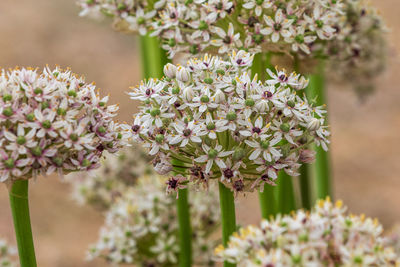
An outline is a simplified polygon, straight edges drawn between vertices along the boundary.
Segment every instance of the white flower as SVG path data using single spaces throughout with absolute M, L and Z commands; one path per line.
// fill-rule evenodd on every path
M 291 215 L 278 216 L 269 220 L 263 220 L 259 227 L 253 226 L 248 226 L 231 236 L 226 248 L 221 245 L 215 249 L 216 261 L 227 261 L 240 266 L 326 266 L 327 260 L 336 266 L 346 267 L 351 266 L 397 266 L 400 262 L 393 249 L 385 244 L 382 235 L 382 226 L 375 220 L 364 216 L 346 215 L 346 209 L 340 201 L 333 205 L 329 200 L 324 201 L 320 200 L 311 212 L 300 210 Z
M 283 14 L 281 9 L 280 9 L 276 12 L 274 20 L 270 16 L 264 15 L 264 20 L 267 26 L 267 27 L 260 30 L 261 33 L 265 35 L 271 35 L 271 41 L 274 43 L 278 42 L 281 35 L 283 38 L 287 38 L 291 36 L 290 27 L 293 22 L 293 20 L 285 18 Z
M 197 162 L 207 162 L 205 172 L 209 173 L 214 163 L 215 162 L 218 166 L 220 169 L 226 168 L 226 165 L 222 159 L 223 158 L 231 154 L 233 154 L 233 151 L 222 151 L 222 146 L 219 145 L 214 148 L 211 148 L 206 145 L 202 145 L 203 150 L 206 154 L 199 157 L 194 160 Z
M 200 137 L 202 135 L 201 133 L 201 129 L 199 125 L 197 125 L 195 121 L 192 121 L 187 125 L 180 123 L 175 124 L 174 127 L 179 135 L 173 136 L 170 137 L 169 143 L 173 145 L 181 143 L 180 144 L 181 147 L 185 147 L 188 143 L 190 141 L 197 143 L 201 143 L 202 141 Z
M 228 29 L 226 33 L 222 28 L 218 27 L 213 27 L 213 31 L 218 35 L 219 39 L 213 39 L 210 44 L 220 47 L 218 51 L 218 53 L 222 54 L 227 52 L 232 46 L 241 47 L 242 43 L 240 40 L 240 33 L 235 34 L 233 24 L 229 23 Z
M 243 3 L 243 7 L 247 9 L 253 9 L 255 6 L 255 12 L 256 16 L 260 16 L 262 13 L 263 9 L 267 9 L 272 7 L 273 3 L 271 0 L 246 0 L 245 3 L 244 5 Z

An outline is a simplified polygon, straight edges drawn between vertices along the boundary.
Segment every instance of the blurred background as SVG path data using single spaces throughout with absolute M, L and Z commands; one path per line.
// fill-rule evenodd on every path
M 388 34 L 390 49 L 387 71 L 380 77 L 377 83 L 376 93 L 361 103 L 350 88 L 330 86 L 329 91 L 328 109 L 333 133 L 331 145 L 335 196 L 343 200 L 354 213 L 365 213 L 369 216 L 376 217 L 388 228 L 400 220 L 400 85 L 399 81 L 400 61 L 397 55 L 400 48 L 400 0 L 374 0 L 373 4 L 379 7 L 390 30 Z M 97 22 L 78 17 L 78 10 L 73 0 L 0 0 L 0 67 L 5 68 L 12 68 L 16 66 L 42 67 L 48 64 L 52 66 L 70 67 L 76 73 L 84 75 L 88 81 L 95 81 L 104 94 L 111 93 L 111 102 L 120 103 L 120 119 L 129 122 L 137 104 L 129 99 L 126 94 L 130 86 L 136 85 L 140 79 L 140 57 L 135 38 L 113 31 L 109 21 Z M 56 177 L 45 177 L 31 183 L 30 192 L 32 225 L 35 239 L 38 265 L 42 267 L 93 266 L 107 266 L 102 262 L 84 262 L 85 250 L 90 243 L 96 242 L 98 230 L 103 221 L 103 216 L 89 207 L 80 207 L 71 200 L 69 186 Z M 0 235 L 15 243 L 7 189 L 1 184 L 0 191 Z M 248 194 L 245 199 L 240 199 L 238 210 L 238 220 L 240 224 L 257 223 L 260 218 L 257 194 Z

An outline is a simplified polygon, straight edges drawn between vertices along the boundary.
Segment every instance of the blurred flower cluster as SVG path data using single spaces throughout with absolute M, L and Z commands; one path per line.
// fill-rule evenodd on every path
M 13 247 L 9 246 L 9 245 L 4 239 L 0 239 L 0 266 L 3 267 L 17 267 L 16 260 L 17 249 Z
M 57 68 L 52 70 L 47 67 L 41 73 L 33 69 L 16 69 L 8 71 L 2 70 L 0 78 L 0 123 L 1 127 L 0 138 L 0 182 L 11 182 L 18 179 L 26 179 L 55 172 L 60 174 L 97 168 L 104 150 L 114 154 L 128 140 L 130 135 L 129 126 L 114 122 L 113 118 L 118 110 L 118 105 L 107 105 L 108 97 L 100 98 L 94 84 L 87 84 L 82 77 L 77 76 L 70 71 Z
M 178 237 L 178 229 L 175 198 L 171 195 L 165 196 L 164 179 L 156 176 L 141 177 L 135 186 L 127 189 L 122 197 L 118 199 L 106 214 L 106 222 L 100 232 L 100 237 L 97 243 L 92 246 L 89 251 L 89 259 L 103 258 L 114 264 L 130 263 L 139 266 L 173 266 L 177 264 L 179 254 Z M 212 251 L 217 242 L 209 237 L 219 226 L 219 216 L 218 199 L 213 191 L 206 192 L 197 192 L 191 195 L 190 204 L 193 239 L 193 258 L 197 266 L 211 266 Z
M 332 56 L 329 64 L 330 76 L 335 76 L 336 80 L 340 81 L 345 81 L 353 85 L 361 97 L 371 92 L 374 87 L 373 81 L 385 68 L 387 56 L 387 46 L 385 36 L 387 30 L 384 22 L 378 11 L 365 0 L 345 0 L 345 12 L 339 21 L 338 26 L 339 33 L 337 38 L 329 45 L 329 52 Z
M 260 227 L 250 226 L 242 229 L 231 237 L 227 249 L 222 246 L 217 247 L 215 251 L 217 259 L 237 263 L 241 266 L 349 266 L 399 266 L 400 260 L 391 247 L 387 247 L 382 233 L 382 226 L 375 220 L 364 216 L 346 215 L 346 209 L 339 200 L 335 205 L 328 200 L 317 203 L 311 213 L 300 210 L 291 215 L 279 216 L 275 219 L 264 220 Z
M 252 79 L 248 71 L 254 56 L 242 50 L 237 53 L 233 52 L 227 62 L 218 57 L 210 57 L 206 55 L 201 59 L 191 59 L 186 66 L 165 65 L 164 72 L 167 77 L 160 80 L 151 79 L 142 82 L 130 92 L 131 98 L 142 101 L 141 111 L 136 116 L 132 127 L 134 140 L 144 143 L 150 150 L 149 154 L 158 156 L 156 170 L 162 174 L 167 174 L 174 166 L 176 172 L 184 175 L 171 178 L 167 186 L 170 191 L 176 190 L 184 186 L 188 182 L 183 176 L 189 176 L 194 183 L 207 187 L 209 179 L 217 179 L 236 192 L 250 191 L 266 183 L 274 184 L 278 171 L 283 169 L 290 175 L 297 175 L 298 161 L 309 162 L 313 160 L 314 152 L 307 150 L 307 145 L 314 142 L 327 150 L 329 132 L 324 124 L 325 119 L 323 115 L 326 111 L 321 107 L 315 107 L 295 92 L 306 87 L 309 81 L 298 74 L 267 70 L 269 77 L 265 82 L 258 80 L 256 75 Z
M 289 0 L 285 1 L 263 0 L 232 1 L 228 0 L 160 0 L 156 2 L 123 0 L 116 1 L 104 0 L 79 0 L 82 16 L 91 14 L 98 16 L 103 13 L 114 18 L 114 26 L 119 30 L 126 32 L 138 32 L 143 35 L 149 33 L 160 38 L 162 45 L 172 59 L 178 53 L 196 54 L 201 53 L 217 53 L 224 54 L 230 50 L 244 49 L 251 52 L 269 52 L 276 53 L 300 64 L 303 73 L 314 71 L 316 64 L 316 58 L 328 59 L 328 74 L 337 81 L 351 83 L 361 96 L 368 94 L 374 87 L 372 80 L 385 69 L 387 49 L 385 37 L 386 28 L 378 11 L 370 5 L 368 0 Z
M 75 175 L 67 178 L 73 186 L 73 197 L 81 204 L 88 204 L 100 210 L 107 210 L 118 198 L 122 196 L 129 187 L 135 186 L 139 178 L 143 177 L 145 175 L 151 175 L 155 173 L 149 162 L 153 159 L 136 144 L 132 144 L 131 146 L 119 151 L 118 155 L 108 157 L 101 162 L 101 166 L 97 170 L 87 173 L 78 173 Z
M 266 0 L 248 0 L 244 1 L 216 0 L 160 0 L 153 4 L 146 1 L 132 1 L 84 0 L 79 2 L 82 9 L 81 15 L 104 13 L 113 17 L 120 30 L 139 31 L 142 35 L 149 31 L 152 35 L 159 36 L 163 41 L 163 47 L 172 58 L 177 52 L 188 52 L 194 54 L 201 52 L 209 52 L 217 49 L 219 53 L 224 54 L 230 49 L 247 49 L 252 52 L 269 51 L 283 52 L 298 51 L 308 54 L 316 52 L 310 49 L 312 45 L 334 38 L 337 32 L 335 28 L 343 11 L 343 5 L 342 1 L 318 0 L 307 1 L 301 0 L 280 1 Z
M 396 225 L 393 229 L 392 228 L 387 236 L 387 237 L 386 241 L 388 246 L 390 246 L 394 247 L 395 251 L 400 259 L 400 225 Z

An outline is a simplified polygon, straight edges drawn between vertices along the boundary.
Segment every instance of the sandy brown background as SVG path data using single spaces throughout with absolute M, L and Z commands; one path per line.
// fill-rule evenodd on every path
M 396 55 L 400 46 L 400 0 L 375 0 L 374 2 L 381 10 L 391 30 L 389 36 L 391 47 L 390 60 L 387 72 L 380 77 L 376 94 L 369 98 L 363 105 L 349 89 L 332 87 L 329 91 L 329 103 L 330 117 L 333 133 L 331 149 L 336 197 L 344 200 L 354 213 L 364 212 L 368 215 L 376 217 L 387 227 L 400 220 L 400 89 L 399 81 L 400 73 L 400 62 Z M 74 72 L 85 75 L 88 81 L 96 81 L 97 85 L 107 93 L 111 93 L 113 102 L 119 102 L 121 106 L 121 119 L 129 121 L 137 103 L 127 99 L 125 91 L 140 80 L 139 57 L 135 38 L 112 31 L 108 21 L 99 23 L 78 17 L 78 9 L 72 0 L 0 0 L 0 66 L 6 68 L 17 66 L 39 66 L 59 64 L 63 67 L 71 67 Z M 98 229 L 102 222 L 102 216 L 91 209 L 79 207 L 70 200 L 70 187 L 54 177 L 40 178 L 30 187 L 32 221 L 39 267 L 106 266 L 102 261 L 89 263 L 84 261 L 84 251 L 88 244 L 96 240 Z M 15 243 L 6 187 L 0 185 L 0 234 Z M 256 223 L 260 218 L 256 196 L 249 195 L 246 200 L 238 209 L 240 223 Z

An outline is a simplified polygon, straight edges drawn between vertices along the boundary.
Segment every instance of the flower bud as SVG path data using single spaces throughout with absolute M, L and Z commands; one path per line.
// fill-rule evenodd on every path
M 226 102 L 225 101 L 225 95 L 223 91 L 221 90 L 219 90 L 215 93 L 214 98 L 214 102 L 219 104 L 220 103 Z
M 317 118 L 312 118 L 309 122 L 307 126 L 307 129 L 310 131 L 315 131 L 319 129 L 321 125 L 320 120 L 316 119 Z
M 238 161 L 242 159 L 245 155 L 245 150 L 242 148 L 239 147 L 235 149 L 232 157 L 234 159 L 232 160 Z
M 311 163 L 315 160 L 315 156 L 316 152 L 311 150 L 305 149 L 306 150 L 301 150 L 300 153 L 299 160 L 304 163 Z
M 184 68 L 180 66 L 181 67 L 178 67 L 176 74 L 176 79 L 183 82 L 187 82 L 189 80 L 190 76 L 190 75 L 186 68 Z
M 187 102 L 191 102 L 194 97 L 194 92 L 192 88 L 193 87 L 186 87 L 183 92 L 183 96 L 184 100 L 189 101 Z
M 166 76 L 167 77 L 171 79 L 175 78 L 177 70 L 176 66 L 170 63 L 169 63 L 164 66 L 164 73 Z

